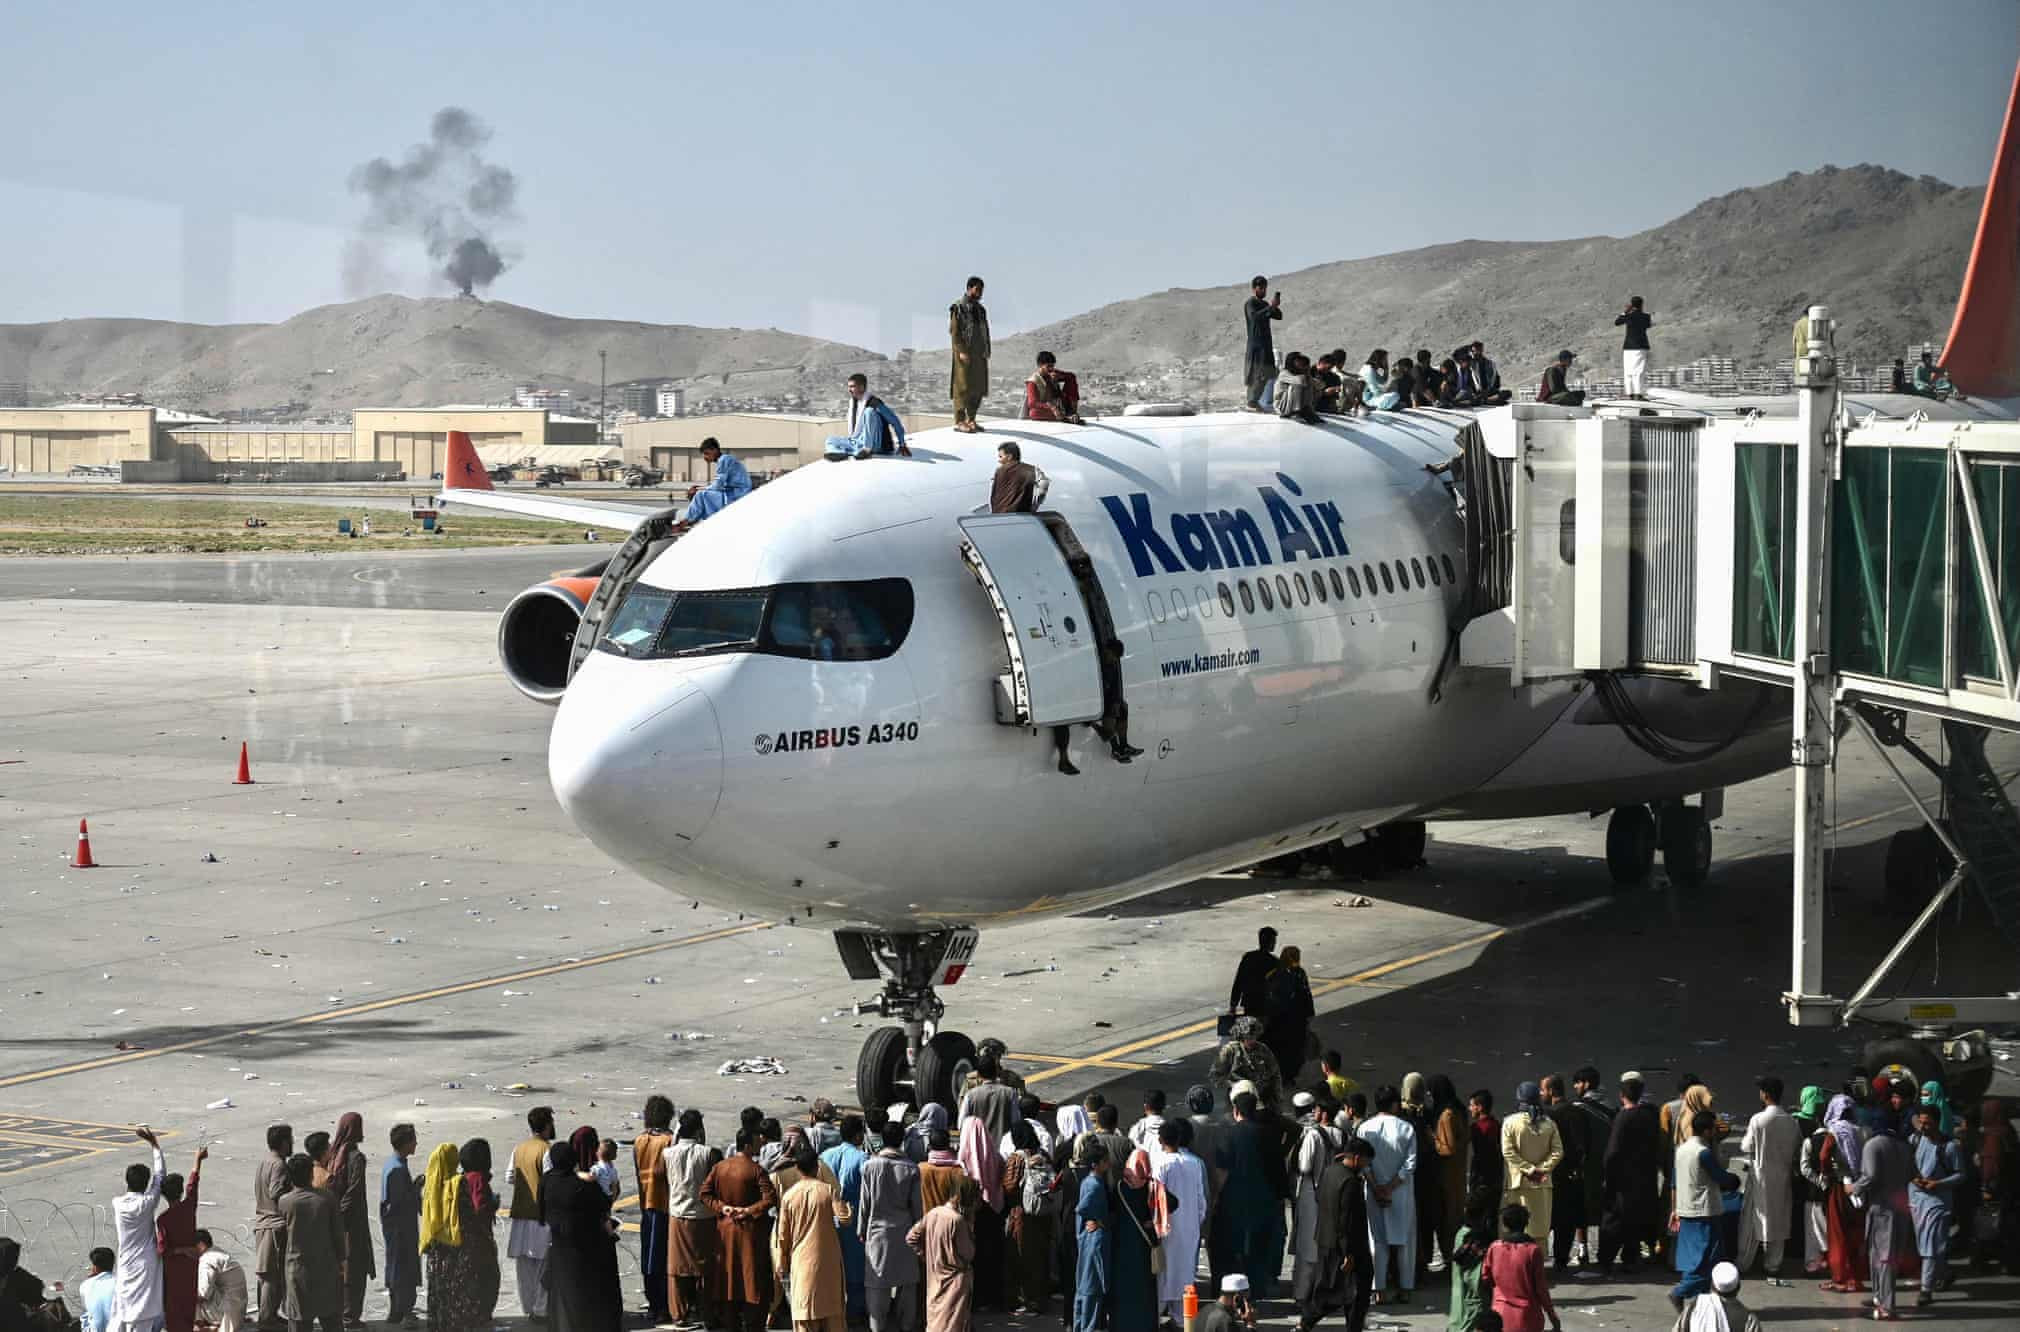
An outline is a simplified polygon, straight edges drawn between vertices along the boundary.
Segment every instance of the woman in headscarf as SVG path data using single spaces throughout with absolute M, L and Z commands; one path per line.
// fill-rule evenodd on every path
M 367 1161 L 361 1146 L 365 1125 L 359 1112 L 347 1112 L 341 1116 L 327 1154 L 330 1191 L 338 1203 L 340 1219 L 346 1240 L 342 1272 L 345 1320 L 349 1324 L 361 1323 L 365 1293 L 370 1279 L 376 1275 L 370 1219 L 370 1204 L 367 1185 Z
M 1820 1153 L 1832 1134 L 1822 1125 L 1826 1102 L 1822 1087 L 1810 1084 L 1802 1089 L 1796 1118 L 1803 1134 L 1799 1157 L 1797 1188 L 1801 1203 L 1798 1225 L 1803 1247 L 1805 1273 L 1817 1276 L 1827 1270 L 1824 1255 L 1828 1244 L 1827 1187 L 1821 1173 Z
M 585 1169 L 577 1153 L 586 1141 L 592 1154 L 601 1141 L 594 1128 L 584 1127 L 567 1142 L 554 1145 L 548 1151 L 548 1168 L 542 1178 L 539 1199 L 543 1223 L 549 1228 L 550 1246 L 547 1273 L 551 1332 L 621 1332 L 623 1309 L 616 1254 L 616 1228 L 610 1215 L 611 1199 Z
M 961 1124 L 958 1161 L 964 1176 L 974 1181 L 981 1194 L 981 1204 L 972 1215 L 976 1246 L 974 1303 L 979 1310 L 1004 1309 L 1004 1280 L 1006 1268 L 1006 1244 L 1004 1214 L 1003 1163 L 996 1140 L 985 1122 L 977 1115 Z
M 1869 1274 L 1864 1210 L 1856 1207 L 1842 1182 L 1857 1177 L 1860 1171 L 1865 1132 L 1854 1123 L 1856 1108 L 1850 1095 L 1840 1094 L 1831 1098 L 1822 1118 L 1829 1137 L 1820 1146 L 1817 1169 L 1825 1196 L 1826 1241 L 1825 1252 L 1831 1279 L 1821 1285 L 1824 1290 L 1843 1293 L 1862 1291 Z
M 1155 1332 L 1158 1324 L 1157 1278 L 1161 1251 L 1158 1224 L 1160 1186 L 1155 1183 L 1148 1154 L 1140 1148 L 1132 1153 L 1122 1171 L 1117 1191 L 1119 1214 L 1112 1224 L 1113 1244 L 1109 1280 L 1110 1302 L 1110 1332 Z
M 921 1109 L 917 1118 L 908 1128 L 905 1141 L 905 1154 L 915 1165 L 922 1165 L 926 1162 L 929 1150 L 928 1141 L 933 1130 L 948 1131 L 948 1113 L 946 1107 L 936 1102 L 927 1102 Z M 1063 1127 L 1065 1111 L 1061 1110 Z
M 487 1141 L 474 1138 L 459 1151 L 453 1144 L 441 1144 L 432 1152 L 425 1175 L 421 1243 L 427 1266 L 427 1315 L 430 1332 L 488 1332 L 492 1328 L 500 1281 L 494 1224 L 500 1202 L 490 1186 L 491 1152 Z
M 1520 1083 L 1516 1093 L 1516 1109 L 1502 1122 L 1501 1151 L 1506 1170 L 1504 1181 L 1504 1216 L 1507 1207 L 1521 1205 L 1532 1234 L 1550 1235 L 1553 1172 L 1562 1159 L 1564 1149 L 1558 1127 L 1542 1107 L 1540 1085 L 1534 1080 Z
M 1419 1133 L 1419 1171 L 1422 1182 L 1417 1191 L 1422 1207 L 1437 1209 L 1436 1233 L 1443 1261 L 1450 1262 L 1456 1235 L 1465 1214 L 1468 1136 L 1465 1109 L 1456 1096 L 1455 1086 L 1446 1074 L 1431 1075 L 1428 1084 L 1429 1135 Z M 1435 1168 L 1424 1150 L 1427 1142 L 1436 1153 Z M 1428 1243 L 1420 1251 L 1429 1254 Z
M 1672 1128 L 1672 1147 L 1681 1147 L 1695 1136 L 1691 1131 L 1690 1126 L 1696 1112 L 1714 1109 L 1714 1095 L 1710 1088 L 1701 1083 L 1696 1083 L 1684 1090 L 1680 1098 L 1682 1111 L 1674 1117 Z
M 1433 1121 L 1428 1083 L 1424 1075 L 1415 1071 L 1405 1074 L 1399 1086 L 1402 1101 L 1399 1113 L 1413 1128 L 1418 1148 L 1418 1182 L 1414 1189 L 1417 1230 L 1415 1257 L 1420 1273 L 1433 1268 L 1434 1239 L 1443 1229 L 1443 1196 L 1436 1168 Z M 1442 1260 L 1434 1266 L 1442 1268 Z

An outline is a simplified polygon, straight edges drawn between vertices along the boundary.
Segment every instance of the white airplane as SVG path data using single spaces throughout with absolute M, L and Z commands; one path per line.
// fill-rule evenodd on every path
M 558 801 L 594 844 L 643 877 L 721 907 L 833 932 L 850 976 L 883 984 L 866 1008 L 894 1020 L 863 1045 L 856 1088 L 862 1105 L 954 1098 L 975 1046 L 945 1025 L 939 990 L 958 983 L 983 928 L 1100 908 L 1211 873 L 1368 834 L 1399 861 L 1416 862 L 1426 820 L 1609 811 L 1608 862 L 1618 880 L 1640 880 L 1659 846 L 1671 879 L 1691 885 L 1707 873 L 1720 791 L 1788 763 L 1786 707 L 1741 685 L 1709 692 L 1680 681 L 1632 681 L 1634 712 L 1698 756 L 1657 758 L 1617 723 L 1620 702 L 1578 680 L 1510 688 L 1507 673 L 1452 667 L 1445 655 L 1480 574 L 1443 467 L 1459 456 L 1473 413 L 1420 411 L 1308 424 L 1246 414 L 1154 414 L 913 434 L 911 457 L 802 467 L 677 535 L 678 513 L 494 491 L 466 437 L 452 434 L 445 501 L 632 532 L 609 565 L 527 589 L 505 609 L 498 634 L 504 670 L 525 694 L 555 705 L 549 772 Z M 1989 199 L 1978 245 L 2000 272 L 1968 280 L 1957 327 L 2015 348 L 2014 218 Z M 1011 440 L 1050 480 L 1040 514 L 987 512 L 997 445 Z M 1131 761 L 1119 761 L 1083 722 L 1115 728 L 1125 710 Z M 1936 405 L 1880 395 L 1859 410 L 1904 415 Z M 1052 728 L 1069 726 L 1075 775 L 1062 774 Z M 2009 133 L 1994 183 L 2015 173 L 2020 134 Z M 1940 407 L 2012 419 L 2012 401 Z M 2002 349 L 1995 392 L 2020 393 Z M 1667 394 L 1665 409 L 1731 407 Z

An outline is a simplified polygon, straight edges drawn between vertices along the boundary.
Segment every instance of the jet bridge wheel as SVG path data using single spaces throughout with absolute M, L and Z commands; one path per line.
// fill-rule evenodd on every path
M 884 1109 L 900 1100 L 903 1093 L 907 1061 L 906 1033 L 902 1027 L 886 1027 L 875 1030 L 865 1042 L 859 1055 L 856 1084 L 858 1102 L 866 1115 L 874 1117 Z
M 1664 869 L 1674 887 L 1692 889 L 1702 886 L 1708 876 L 1713 856 L 1713 840 L 1710 826 L 1701 807 L 1679 804 L 1664 810 L 1660 830 Z
M 1617 806 L 1610 816 L 1606 834 L 1606 860 L 1613 883 L 1618 887 L 1632 887 L 1645 883 L 1654 864 L 1657 848 L 1656 823 L 1646 805 Z
M 950 1031 L 940 1031 L 922 1045 L 913 1070 L 914 1102 L 922 1107 L 930 1101 L 936 1101 L 952 1111 L 958 1107 L 962 1085 L 975 1063 L 976 1047 L 966 1034 Z

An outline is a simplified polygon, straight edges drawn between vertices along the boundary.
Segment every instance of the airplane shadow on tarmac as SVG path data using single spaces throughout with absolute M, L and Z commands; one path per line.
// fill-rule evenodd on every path
M 162 1054 L 178 1048 L 226 1047 L 234 1054 L 275 1056 L 297 1053 L 308 1044 L 326 1050 L 340 1044 L 363 1044 L 424 1033 L 429 1041 L 478 1041 L 511 1036 L 508 1030 L 475 1026 L 449 1028 L 423 1018 L 342 1018 L 340 1009 L 333 1009 L 329 1017 L 310 1023 L 280 1019 L 271 1025 L 232 1023 L 202 1025 L 180 1024 L 123 1029 L 121 1039 L 135 1049 L 120 1050 L 97 1034 L 80 1036 L 0 1037 L 0 1051 L 64 1050 L 80 1058 L 116 1058 L 128 1054 Z

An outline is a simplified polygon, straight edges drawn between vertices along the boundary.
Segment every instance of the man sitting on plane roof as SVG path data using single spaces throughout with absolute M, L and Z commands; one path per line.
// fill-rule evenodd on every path
M 1909 392 L 1914 395 L 1940 400 L 1956 397 L 1962 399 L 1964 395 L 1956 391 L 1944 368 L 1934 362 L 1932 353 L 1923 351 L 1915 368 Z
M 1561 350 L 1543 373 L 1535 400 L 1539 403 L 1564 406 L 1583 406 L 1585 391 L 1568 389 L 1567 374 L 1576 354 L 1569 350 Z
M 904 426 L 898 415 L 879 398 L 868 391 L 866 375 L 859 373 L 849 375 L 846 385 L 849 401 L 849 434 L 827 437 L 823 453 L 830 462 L 852 457 L 861 461 L 881 453 L 910 457 Z
M 718 440 L 712 436 L 704 439 L 700 447 L 701 456 L 714 467 L 714 479 L 690 501 L 682 523 L 683 527 L 692 525 L 719 511 L 750 493 L 752 485 L 746 466 L 732 455 L 724 452 Z
M 1079 412 L 1080 392 L 1075 374 L 1057 367 L 1055 354 L 1043 349 L 1037 354 L 1035 371 L 1026 380 L 1024 419 L 1082 424 Z

